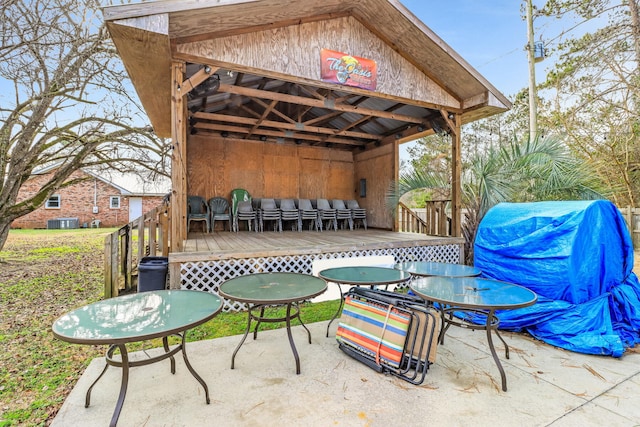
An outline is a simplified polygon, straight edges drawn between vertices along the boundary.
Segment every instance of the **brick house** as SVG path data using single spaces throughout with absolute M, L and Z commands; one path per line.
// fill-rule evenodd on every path
M 60 189 L 47 200 L 44 205 L 32 212 L 14 221 L 11 228 L 30 228 L 34 229 L 51 228 L 65 228 L 88 227 L 97 224 L 101 227 L 115 227 L 124 225 L 159 205 L 169 191 L 170 183 L 164 184 L 161 179 L 157 183 L 141 182 L 129 176 L 119 175 L 109 179 L 87 170 L 78 170 L 71 175 L 70 179 L 83 179 L 80 182 Z M 50 178 L 57 166 L 35 172 L 23 185 L 18 196 L 18 202 L 36 193 Z M 115 184 L 116 180 L 121 181 L 125 184 Z M 131 190 L 125 189 L 125 185 Z

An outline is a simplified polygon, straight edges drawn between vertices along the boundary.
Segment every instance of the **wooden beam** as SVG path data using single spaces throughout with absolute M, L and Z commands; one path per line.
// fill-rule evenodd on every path
M 283 113 L 276 109 L 275 110 L 275 106 L 280 102 L 276 100 L 272 100 L 271 104 L 267 104 L 260 100 L 261 99 L 255 99 L 255 98 L 251 100 L 270 112 L 280 117 L 284 120 L 290 123 L 295 123 L 295 120 Z
M 333 111 L 331 112 L 303 122 L 304 125 L 311 125 L 316 123 L 327 122 L 331 120 L 336 117 L 340 116 L 343 113 L 339 111 Z
M 455 121 L 450 119 L 449 116 L 450 113 L 446 110 L 440 109 L 441 116 L 442 116 L 452 133 L 456 133 L 459 136 L 457 127 L 456 129 L 456 125 Z
M 296 139 L 321 143 L 329 142 L 327 143 L 355 146 L 363 146 L 365 142 L 352 139 L 339 138 L 333 136 L 327 137 L 310 134 L 284 130 L 283 131 L 259 129 L 256 129 L 252 134 L 259 135 L 268 136 L 276 138 L 286 138 L 294 140 Z M 210 123 L 196 123 L 195 129 L 210 130 L 220 132 L 224 131 L 243 134 L 248 134 L 251 130 L 245 127 Z
M 289 103 L 340 111 L 383 118 L 411 123 L 422 123 L 422 118 L 382 111 L 373 109 L 342 104 L 329 99 L 321 100 L 280 93 L 225 84 L 221 84 L 219 90 L 221 92 L 230 93 L 263 99 L 276 100 Z
M 218 67 L 213 68 L 209 66 L 204 66 L 193 75 L 182 82 L 182 83 L 178 89 L 183 96 L 186 95 L 216 72 L 220 68 Z
M 192 116 L 199 119 L 249 125 L 253 127 L 262 126 L 271 127 L 288 131 L 303 132 L 317 133 L 336 136 L 344 136 L 372 140 L 381 140 L 382 136 L 359 132 L 311 126 L 307 126 L 301 123 L 288 123 L 234 116 L 222 114 L 198 112 L 193 114 Z M 253 131 L 254 129 L 249 130 Z

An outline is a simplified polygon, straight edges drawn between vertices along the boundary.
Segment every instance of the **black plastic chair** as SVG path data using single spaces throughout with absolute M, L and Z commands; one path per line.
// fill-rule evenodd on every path
M 232 228 L 232 223 L 231 218 L 230 207 L 228 202 L 226 198 L 222 197 L 213 197 L 208 202 L 210 212 L 211 220 L 210 219 L 211 225 L 210 230 L 211 232 L 215 231 L 215 221 L 218 220 L 223 221 L 227 221 L 229 226 L 229 230 L 233 229 Z
M 204 231 L 208 233 L 210 228 L 210 216 L 209 207 L 203 198 L 199 196 L 188 196 L 187 229 L 189 232 L 191 221 L 202 221 L 205 223 L 205 227 Z

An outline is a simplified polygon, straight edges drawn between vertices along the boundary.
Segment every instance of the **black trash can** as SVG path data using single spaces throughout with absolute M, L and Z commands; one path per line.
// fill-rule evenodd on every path
M 138 268 L 138 292 L 141 292 L 165 289 L 168 270 L 168 257 L 143 257 L 139 263 Z

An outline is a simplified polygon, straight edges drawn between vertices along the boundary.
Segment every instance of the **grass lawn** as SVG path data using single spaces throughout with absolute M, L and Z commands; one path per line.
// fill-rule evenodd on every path
M 78 230 L 12 230 L 4 248 L 0 253 L 0 372 L 0 427 L 13 426 L 48 426 L 92 358 L 104 356 L 105 346 L 72 345 L 55 339 L 49 329 L 56 318 L 70 310 L 102 298 L 104 289 L 103 268 L 104 237 L 114 229 L 82 229 Z M 223 313 L 189 332 L 188 341 L 216 338 L 243 333 L 246 323 L 246 313 Z M 328 320 L 337 308 L 337 300 L 305 305 L 301 313 L 305 323 Z M 266 323 L 262 329 L 283 327 L 285 325 Z M 143 344 L 147 348 L 161 345 L 160 340 Z

